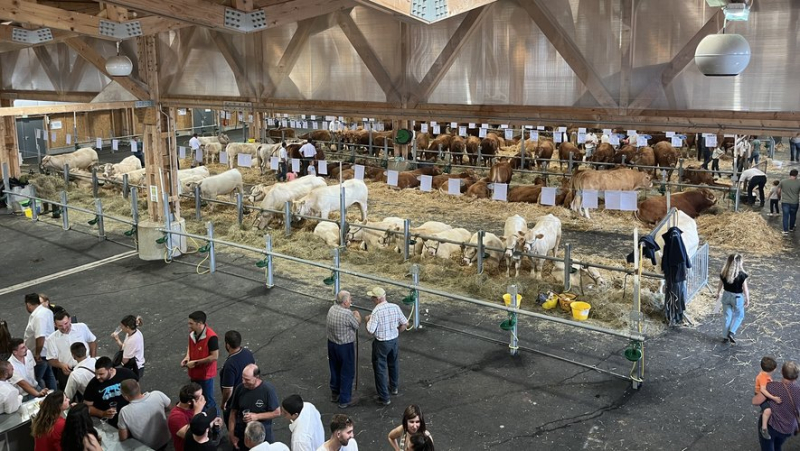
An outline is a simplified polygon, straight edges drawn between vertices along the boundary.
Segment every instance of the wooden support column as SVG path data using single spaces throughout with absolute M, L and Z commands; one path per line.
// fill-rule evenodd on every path
M 156 38 L 151 36 L 137 38 L 140 64 L 140 77 L 147 83 L 153 107 L 135 109 L 136 122 L 140 122 L 143 126 L 142 141 L 144 146 L 148 208 L 150 220 L 157 222 L 164 222 L 163 192 L 167 192 L 171 210 L 177 221 L 180 217 L 180 209 L 177 184 L 177 158 L 175 147 L 168 144 L 168 136 L 172 136 L 172 129 L 174 125 L 174 117 L 168 120 L 168 115 L 162 112 L 159 103 L 160 99 L 157 50 Z M 159 196 L 155 202 L 151 197 L 154 186 Z
M 251 128 L 251 138 L 255 138 L 257 142 L 261 142 L 264 120 L 264 113 L 261 111 L 252 111 L 253 117 L 253 122 Z
M 15 118 L 14 116 L 5 116 L 0 118 L 0 168 L 4 162 L 8 164 L 10 177 L 20 177 L 21 174 L 19 156 Z M 0 107 L 11 107 L 14 100 L 6 99 L 0 99 Z

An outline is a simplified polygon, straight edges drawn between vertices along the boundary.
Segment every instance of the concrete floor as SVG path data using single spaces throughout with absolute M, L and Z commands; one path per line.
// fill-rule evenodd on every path
M 412 402 L 421 405 L 439 450 L 593 449 L 754 449 L 757 445 L 754 408 L 748 405 L 760 357 L 769 353 L 781 361 L 796 357 L 799 314 L 794 307 L 796 247 L 784 255 L 763 261 L 751 261 L 753 301 L 735 347 L 720 343 L 718 316 L 697 327 L 671 331 L 646 343 L 646 383 L 636 392 L 624 380 L 525 350 L 517 357 L 509 357 L 506 333 L 497 327 L 503 317 L 454 301 L 423 300 L 425 327 L 401 336 L 401 392 L 388 408 L 374 404 L 369 337 L 361 330 L 359 349 L 359 405 L 345 411 L 354 418 L 361 450 L 388 449 L 385 434 L 400 422 L 403 409 Z M 331 297 L 331 289 L 320 282 L 312 286 L 278 278 L 274 289 L 267 290 L 252 258 L 221 255 L 218 274 L 197 275 L 194 265 L 141 261 L 136 256 L 0 296 L 13 336 L 21 335 L 26 322 L 23 293 L 42 291 L 89 325 L 99 338 L 100 354 L 111 355 L 115 349 L 110 334 L 125 314 L 143 315 L 148 366 L 143 388 L 163 390 L 174 400 L 187 375 L 178 365 L 186 348 L 186 315 L 200 308 L 208 312 L 210 325 L 220 334 L 233 328 L 240 331 L 261 365 L 263 374 L 278 388 L 279 398 L 296 392 L 319 407 L 325 423 L 338 409 L 329 400 L 324 324 Z M 131 250 L 125 246 L 82 233 L 8 216 L 1 216 L 0 289 Z M 539 321 L 521 320 L 519 336 L 524 347 L 579 360 L 624 375 L 631 369 L 621 354 L 627 342 Z M 355 304 L 366 308 L 365 284 L 347 283 L 344 287 L 356 293 Z M 290 437 L 286 421 L 276 420 L 276 439 L 288 443 Z M 399 301 L 406 293 L 389 288 L 390 300 Z

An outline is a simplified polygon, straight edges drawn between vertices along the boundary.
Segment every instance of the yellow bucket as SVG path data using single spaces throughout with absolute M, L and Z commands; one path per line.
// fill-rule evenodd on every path
M 249 143 L 255 143 L 256 141 L 256 139 L 255 138 L 251 138 L 246 141 Z
M 554 295 L 547 299 L 542 305 L 544 309 L 548 310 L 552 309 L 556 307 L 558 303 L 558 296 Z
M 580 301 L 576 301 L 571 303 L 570 305 L 574 319 L 582 321 L 587 319 L 591 308 L 591 305 L 588 303 Z
M 24 208 L 23 211 L 26 218 L 31 219 L 32 217 L 32 212 L 31 208 Z
M 507 293 L 503 295 L 503 299 L 506 307 L 512 306 L 511 305 L 511 294 Z M 518 294 L 517 295 L 517 307 L 519 308 L 520 304 L 521 306 L 522 295 Z

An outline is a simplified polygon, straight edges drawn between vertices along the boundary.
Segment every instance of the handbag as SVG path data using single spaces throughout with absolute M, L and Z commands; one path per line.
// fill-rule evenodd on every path
M 139 368 L 136 357 L 133 357 L 128 360 L 128 362 L 123 365 L 122 361 L 123 359 L 123 352 L 120 348 L 120 350 L 116 352 L 112 361 L 112 365 L 115 367 L 122 367 L 130 370 L 134 372 L 138 378 L 139 374 Z
M 795 404 L 792 397 L 790 388 L 785 386 L 792 408 L 793 414 L 796 420 L 795 430 L 794 431 L 793 435 L 798 435 L 800 432 L 800 416 L 798 416 L 798 412 Z

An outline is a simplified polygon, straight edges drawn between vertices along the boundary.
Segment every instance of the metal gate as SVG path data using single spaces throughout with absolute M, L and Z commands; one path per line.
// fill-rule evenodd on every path
M 213 110 L 200 108 L 192 108 L 193 126 L 193 133 L 196 133 L 201 136 L 207 136 L 214 135 L 217 127 L 215 114 Z
M 36 158 L 38 164 L 42 156 L 46 154 L 46 136 L 44 136 L 44 129 L 43 118 L 21 118 L 16 120 L 16 124 L 19 150 L 22 154 L 22 159 Z M 40 130 L 40 136 L 37 140 L 36 130 Z
M 690 258 L 692 266 L 687 272 L 687 305 L 698 294 L 703 287 L 707 286 L 708 282 L 709 268 L 709 243 L 705 243 L 699 247 L 693 257 Z

